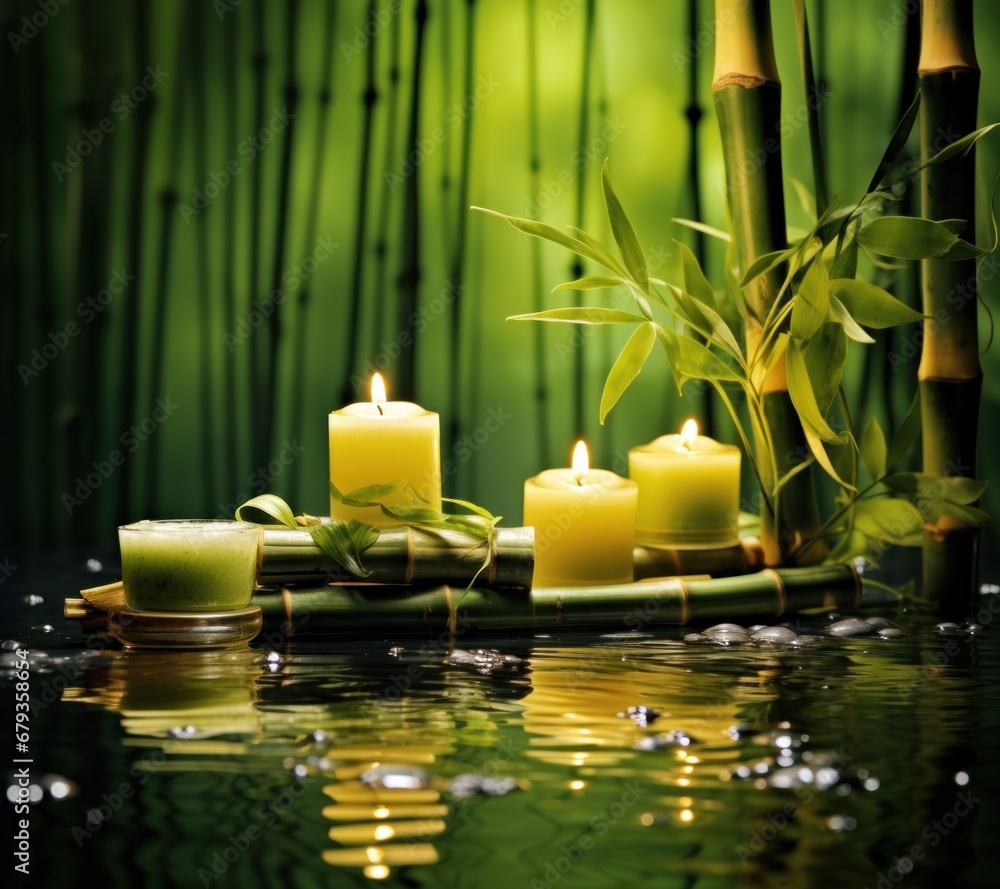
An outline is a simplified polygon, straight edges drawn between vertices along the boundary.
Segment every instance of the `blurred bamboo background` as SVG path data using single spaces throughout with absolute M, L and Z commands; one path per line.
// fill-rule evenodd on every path
M 722 439 L 733 436 L 694 386 L 679 400 L 659 354 L 602 427 L 596 413 L 605 374 L 628 332 L 505 324 L 505 316 L 575 299 L 549 288 L 579 273 L 562 253 L 466 209 L 473 203 L 607 235 L 598 172 L 605 157 L 658 277 L 678 277 L 677 237 L 703 255 L 714 284 L 721 288 L 723 252 L 670 221 L 684 215 L 724 228 L 722 157 L 710 92 L 714 25 L 710 0 L 286 0 L 107 0 L 0 2 L 5 44 L 0 51 L 0 252 L 3 426 L 1 463 L 7 474 L 3 539 L 13 543 L 111 543 L 117 522 L 155 516 L 223 516 L 251 495 L 272 490 L 301 511 L 326 511 L 327 412 L 366 394 L 370 373 L 381 369 L 395 398 L 412 398 L 442 415 L 446 494 L 472 498 L 517 524 L 524 479 L 546 466 L 565 465 L 574 436 L 586 434 L 597 464 L 625 473 L 627 450 L 697 416 Z M 915 85 L 917 18 L 916 0 L 812 0 L 809 6 L 831 192 L 849 202 L 863 190 Z M 917 328 L 876 332 L 877 346 L 851 348 L 845 393 L 857 412 L 898 423 L 916 388 Z M 806 223 L 792 179 L 811 183 L 808 130 L 790 4 L 774 2 L 775 38 L 784 87 L 782 129 L 790 226 Z M 986 86 L 1000 77 L 1000 6 L 978 3 L 975 28 L 983 83 L 979 123 L 1000 120 L 1000 94 Z M 990 444 L 1000 422 L 1000 358 L 985 353 L 980 476 L 998 477 L 1000 453 Z M 917 306 L 916 266 L 877 273 L 879 282 Z M 1000 161 L 998 145 L 987 138 L 978 150 L 983 210 Z M 996 304 L 995 263 L 984 265 L 982 299 Z M 1000 496 L 988 490 L 983 507 L 1000 513 Z

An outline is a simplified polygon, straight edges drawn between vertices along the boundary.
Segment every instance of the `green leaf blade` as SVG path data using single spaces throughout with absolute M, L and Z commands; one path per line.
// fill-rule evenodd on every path
M 600 409 L 600 421 L 603 425 L 608 414 L 631 383 L 641 370 L 651 351 L 656 339 L 653 324 L 648 322 L 636 329 L 626 343 L 614 364 L 607 378 L 602 395 Z
M 625 266 L 641 289 L 646 290 L 649 286 L 647 266 L 637 235 L 620 202 L 611 182 L 607 159 L 602 170 L 602 182 L 607 210 L 614 238 L 620 249 Z

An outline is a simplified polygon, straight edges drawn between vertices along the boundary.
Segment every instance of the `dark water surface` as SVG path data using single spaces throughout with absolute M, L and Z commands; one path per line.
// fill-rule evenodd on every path
M 242 651 L 218 653 L 129 653 L 95 640 L 90 655 L 76 623 L 61 620 L 62 598 L 108 577 L 84 571 L 83 557 L 24 558 L 3 586 L 2 639 L 23 642 L 33 653 L 29 764 L 37 802 L 30 806 L 30 878 L 14 873 L 15 885 L 145 887 L 251 886 L 572 887 L 951 887 L 996 885 L 1000 843 L 997 791 L 1000 780 L 1000 624 L 988 615 L 981 635 L 942 636 L 930 616 L 886 614 L 907 631 L 902 639 L 826 637 L 808 649 L 694 645 L 681 641 L 688 629 L 602 636 L 461 639 L 452 655 L 435 640 L 380 638 L 369 642 L 278 638 Z M 14 714 L 13 652 L 3 651 L 4 713 Z M 641 705 L 661 714 L 644 727 L 626 711 Z M 18 757 L 11 732 L 4 756 Z M 509 657 L 475 655 L 480 646 Z

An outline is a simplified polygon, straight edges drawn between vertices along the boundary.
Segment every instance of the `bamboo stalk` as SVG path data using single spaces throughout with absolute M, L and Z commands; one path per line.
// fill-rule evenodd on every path
M 860 580 L 850 566 L 834 565 L 813 568 L 769 570 L 744 577 L 685 581 L 678 579 L 600 587 L 538 589 L 529 592 L 474 589 L 464 591 L 445 586 L 416 590 L 411 588 L 330 586 L 318 589 L 299 589 L 289 595 L 272 593 L 255 596 L 254 602 L 262 608 L 266 625 L 281 625 L 295 633 L 328 633 L 354 635 L 394 633 L 440 633 L 459 636 L 468 631 L 528 631 L 548 628 L 571 632 L 688 624 L 689 620 L 756 616 L 771 617 L 814 607 L 851 608 L 860 605 Z
M 540 215 L 535 208 L 541 188 L 541 155 L 539 127 L 539 103 L 537 31 L 537 17 L 536 0 L 527 0 L 527 66 L 529 178 L 532 203 L 528 215 L 537 220 Z M 549 465 L 550 445 L 549 425 L 550 419 L 547 369 L 546 364 L 546 324 L 537 324 L 533 326 L 534 365 L 535 390 L 534 395 L 539 467 Z M 531 238 L 531 273 L 534 312 L 542 311 L 545 307 L 546 289 L 543 285 L 542 239 Z
M 365 87 L 362 93 L 363 117 L 361 129 L 360 166 L 357 176 L 358 188 L 354 229 L 355 242 L 352 263 L 351 284 L 345 356 L 344 381 L 340 402 L 347 404 L 358 400 L 358 392 L 353 384 L 357 368 L 361 328 L 362 306 L 364 301 L 363 280 L 364 263 L 366 253 L 369 180 L 372 152 L 372 136 L 375 105 L 379 97 L 375 82 L 377 31 L 372 37 L 366 50 Z M 376 13 L 374 0 L 369 0 L 365 14 L 365 22 L 373 21 Z
M 652 578 L 674 577 L 684 575 L 708 575 L 712 577 L 725 577 L 747 574 L 764 568 L 764 551 L 758 538 L 743 538 L 738 545 L 719 549 L 701 550 L 685 550 L 651 547 L 635 547 L 633 560 L 634 576 L 637 581 Z
M 534 562 L 534 534 L 531 528 L 500 528 L 495 530 L 492 545 L 480 544 L 470 545 L 470 537 L 460 533 L 444 531 L 430 532 L 403 528 L 383 530 L 376 543 L 364 553 L 363 563 L 373 573 L 364 580 L 371 583 L 447 583 L 466 586 L 478 576 L 477 584 L 487 587 L 531 587 Z M 314 544 L 311 535 L 305 531 L 270 529 L 264 531 L 264 544 L 261 583 L 273 583 L 276 577 L 312 575 L 311 581 L 357 581 Z
M 758 256 L 787 246 L 783 192 L 780 135 L 781 86 L 774 58 L 768 0 L 716 0 L 717 35 L 713 95 L 720 127 L 727 178 L 727 194 L 738 261 L 742 274 Z M 767 445 L 758 438 L 756 448 L 763 485 L 772 489 L 777 479 L 808 457 L 809 451 L 802 428 L 788 394 L 783 354 L 765 379 L 761 381 L 765 418 L 771 434 L 777 466 L 772 465 Z M 814 537 L 820 526 L 812 468 L 798 473 L 779 493 L 781 528 L 776 528 L 770 509 L 763 507 L 761 537 L 768 564 L 781 564 L 805 541 Z M 777 269 L 750 282 L 744 290 L 747 311 L 747 350 L 751 363 L 758 347 L 763 324 L 781 286 L 784 270 Z M 804 550 L 806 562 L 819 563 L 826 557 L 826 546 L 821 541 Z
M 239 465 L 240 428 L 237 417 L 238 404 L 237 389 L 237 357 L 234 350 L 227 349 L 223 358 L 224 364 L 223 387 L 224 491 L 239 491 Z M 223 318 L 227 329 L 237 321 L 235 271 L 236 260 L 237 188 L 228 188 L 225 197 L 223 267 Z M 225 103 L 224 126 L 226 146 L 238 145 L 238 125 L 240 101 L 238 69 L 239 28 L 234 27 L 223 28 L 223 64 L 225 92 L 229 100 Z M 294 390 L 297 396 L 302 384 L 297 383 Z
M 927 260 L 922 263 L 924 334 L 918 377 L 922 404 L 923 472 L 933 475 L 975 476 L 977 459 L 976 445 L 982 376 L 978 353 L 976 260 Z M 924 161 L 951 142 L 975 130 L 980 73 L 975 54 L 972 0 L 924 0 L 921 51 L 918 73 L 923 102 L 921 112 L 921 153 Z M 943 515 L 925 534 L 923 556 L 924 596 L 938 600 L 950 611 L 962 611 L 977 594 L 979 532 L 954 518 Z M 975 152 L 971 151 L 922 172 L 921 209 L 926 218 L 968 220 L 962 238 L 975 243 Z

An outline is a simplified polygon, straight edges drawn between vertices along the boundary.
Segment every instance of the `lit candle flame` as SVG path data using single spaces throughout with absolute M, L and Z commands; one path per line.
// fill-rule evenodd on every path
M 680 445 L 688 450 L 698 436 L 698 427 L 695 419 L 688 419 L 683 426 L 680 435 Z
M 583 479 L 585 475 L 589 470 L 589 454 L 585 442 L 581 439 L 575 446 L 573 453 L 571 466 L 574 477 L 578 484 L 583 484 Z
M 387 404 L 387 396 L 384 382 L 380 374 L 376 372 L 373 376 L 371 382 L 371 400 L 379 410 L 380 415 L 384 413 L 382 409 Z

